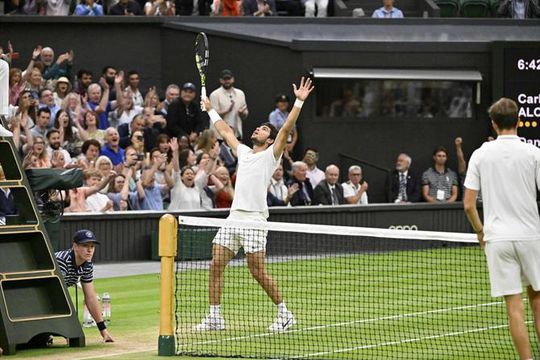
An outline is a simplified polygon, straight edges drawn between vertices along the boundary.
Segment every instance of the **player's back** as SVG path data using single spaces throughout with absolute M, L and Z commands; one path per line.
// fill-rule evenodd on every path
M 484 214 L 486 229 L 486 240 L 524 240 L 540 237 L 540 222 L 536 200 L 536 190 L 540 177 L 540 149 L 523 142 L 516 135 L 501 135 L 494 141 L 485 144 L 473 153 L 469 164 L 472 178 L 476 171 L 479 175 L 484 207 Z

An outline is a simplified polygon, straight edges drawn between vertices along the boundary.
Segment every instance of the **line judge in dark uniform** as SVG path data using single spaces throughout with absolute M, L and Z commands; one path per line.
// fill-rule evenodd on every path
M 75 286 L 80 279 L 83 291 L 85 303 L 90 313 L 96 322 L 99 331 L 102 337 L 105 342 L 112 342 L 114 341 L 108 331 L 102 316 L 102 311 L 93 282 L 93 265 L 92 260 L 95 250 L 95 246 L 100 243 L 95 237 L 92 231 L 88 230 L 79 230 L 74 235 L 72 248 L 67 250 L 56 252 L 55 255 L 59 268 L 64 278 L 66 286 Z
M 391 185 L 392 197 L 391 202 L 401 203 L 420 202 L 420 179 L 410 172 L 410 168 L 412 161 L 411 157 L 404 153 L 400 153 L 397 158 L 395 169 L 392 174 Z

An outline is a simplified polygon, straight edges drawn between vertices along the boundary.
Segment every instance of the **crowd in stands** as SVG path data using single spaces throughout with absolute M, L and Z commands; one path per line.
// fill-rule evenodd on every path
M 133 70 L 125 72 L 107 65 L 97 77 L 90 70 L 80 69 L 73 82 L 73 51 L 56 56 L 52 48 L 37 46 L 25 70 L 11 67 L 9 77 L 9 107 L 8 126 L 25 168 L 80 169 L 84 171 L 84 186 L 62 194 L 67 212 L 109 212 L 123 210 L 176 210 L 229 208 L 233 200 L 237 158 L 210 125 L 207 114 L 202 111 L 198 102 L 196 86 L 190 82 L 181 85 L 171 84 L 166 87 L 165 99 L 161 100 L 155 87 L 150 87 L 145 93 L 139 86 L 140 74 Z M 318 167 L 319 154 L 315 148 L 305 148 L 301 159 L 292 159 L 299 135 L 296 128 L 290 134 L 282 162 L 273 175 L 267 198 L 269 206 L 287 206 L 368 204 L 368 183 L 362 180 L 362 167 L 356 165 L 344 170 L 331 163 L 323 170 Z M 455 142 L 459 167 L 457 173 L 447 167 L 448 151 L 441 146 L 433 152 L 434 165 L 420 176 L 411 170 L 412 158 L 406 154 L 398 155 L 392 179 L 393 202 L 456 202 L 466 169 L 460 138 Z M 249 140 L 250 136 L 242 132 L 242 123 L 249 113 L 245 92 L 235 87 L 234 73 L 226 68 L 220 75 L 221 86 L 209 95 L 213 106 L 234 131 L 239 140 Z M 268 116 L 268 121 L 280 130 L 288 114 L 290 98 L 282 94 L 276 97 L 275 108 Z M 339 184 L 340 172 L 347 170 L 348 181 Z

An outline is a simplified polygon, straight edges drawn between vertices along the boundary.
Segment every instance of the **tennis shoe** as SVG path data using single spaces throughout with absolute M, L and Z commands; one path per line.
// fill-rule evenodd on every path
M 208 315 L 202 322 L 194 327 L 195 330 L 200 331 L 207 331 L 224 330 L 225 328 L 225 323 L 224 319 L 222 315 L 213 315 L 215 316 Z
M 268 329 L 271 331 L 276 332 L 281 332 L 285 331 L 291 327 L 292 326 L 296 324 L 296 321 L 292 312 L 288 311 L 282 314 L 278 314 L 274 322 L 270 325 Z

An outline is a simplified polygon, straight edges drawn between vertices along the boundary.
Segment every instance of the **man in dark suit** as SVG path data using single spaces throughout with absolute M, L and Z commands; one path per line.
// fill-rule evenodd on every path
M 298 189 L 291 198 L 289 202 L 291 206 L 298 206 L 311 205 L 313 200 L 314 193 L 313 188 L 310 181 L 306 176 L 307 168 L 308 170 L 307 164 L 301 161 L 296 161 L 291 165 L 292 173 L 292 177 L 287 184 L 289 186 L 296 184 L 298 184 Z
M 397 158 L 395 169 L 392 174 L 391 184 L 392 196 L 391 201 L 396 203 L 419 202 L 420 200 L 420 179 L 411 173 L 410 168 L 412 161 L 411 157 L 404 153 L 400 153 Z
M 313 205 L 340 205 L 345 203 L 342 186 L 338 183 L 339 175 L 339 168 L 334 165 L 330 165 L 326 167 L 325 176 L 325 180 L 320 182 L 316 187 L 314 191 L 314 196 Z

